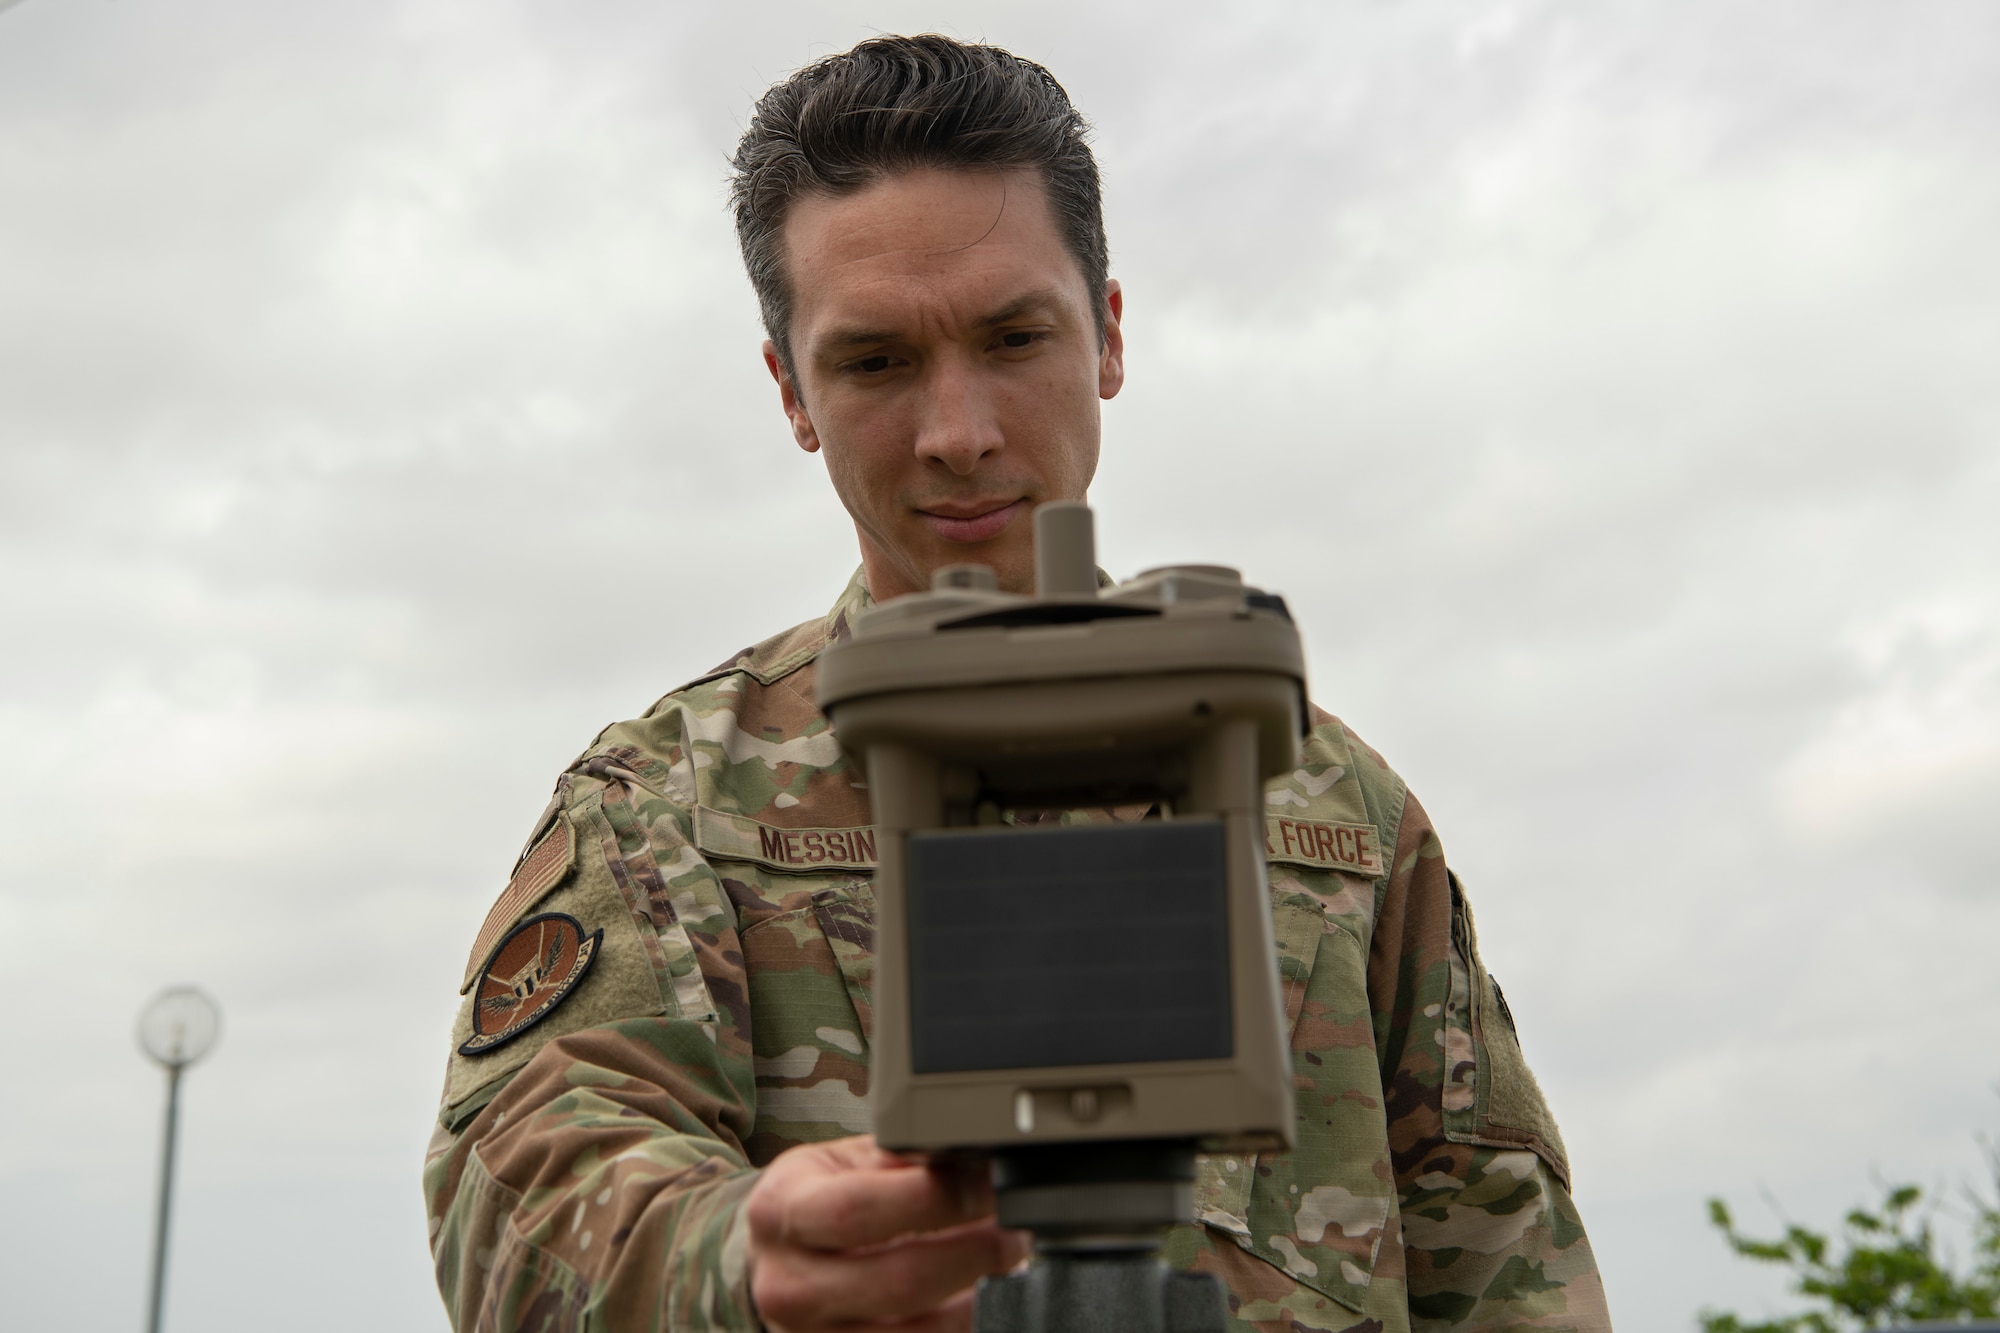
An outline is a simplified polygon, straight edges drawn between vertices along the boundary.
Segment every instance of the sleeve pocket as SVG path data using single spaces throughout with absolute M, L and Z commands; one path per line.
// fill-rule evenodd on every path
M 1543 1094 L 1522 1053 L 1513 1018 L 1500 991 L 1479 957 L 1471 912 L 1455 873 L 1451 878 L 1452 916 L 1451 987 L 1445 1032 L 1447 1063 L 1443 1100 L 1446 1136 L 1454 1141 L 1501 1148 L 1528 1149 L 1541 1156 L 1564 1186 L 1570 1188 L 1570 1168 L 1560 1132 Z

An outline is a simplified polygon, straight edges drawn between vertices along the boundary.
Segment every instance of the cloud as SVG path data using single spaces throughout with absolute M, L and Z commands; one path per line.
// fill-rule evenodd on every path
M 42 1008 L 7 1034 L 4 1056 L 49 1089 L 0 1112 L 0 1169 L 33 1216 L 142 1215 L 149 1201 L 153 1076 L 128 1049 L 130 1016 L 158 985 L 200 979 L 225 1003 L 224 1045 L 192 1078 L 186 1272 L 226 1271 L 249 1216 L 309 1218 L 316 1248 L 261 1251 L 251 1297 L 187 1278 L 185 1317 L 240 1328 L 325 1261 L 383 1274 L 375 1304 L 301 1312 L 301 1320 L 435 1329 L 413 1183 L 466 944 L 557 771 L 599 726 L 832 599 L 853 560 L 851 531 L 775 412 L 722 200 L 724 163 L 754 96 L 773 76 L 881 27 L 992 38 L 1052 64 L 1097 124 L 1134 373 L 1107 413 L 1101 551 L 1117 573 L 1190 557 L 1228 560 L 1288 594 L 1308 632 L 1315 693 L 1390 755 L 1437 819 L 1569 1138 L 1622 1327 L 1665 1330 L 1733 1279 L 1727 1256 L 1704 1249 L 1698 1197 L 1766 1179 L 1807 1199 L 1968 1161 L 1993 1072 L 1962 1059 L 2000 1039 L 1988 990 L 2000 742 L 1997 321 L 1998 15 L 1989 5 L 1758 5 L 1250 6 L 1222 14 L 1148 6 L 594 7 L 404 3 L 325 11 L 208 0 L 195 5 L 27 5 L 0 15 L 0 517 L 0 618 L 0 929 L 33 942 L 11 976 Z M 17 1236 L 102 1325 L 126 1319 L 139 1290 L 91 1277 Z M 1665 1253 L 1694 1276 L 1657 1302 L 1649 1269 Z

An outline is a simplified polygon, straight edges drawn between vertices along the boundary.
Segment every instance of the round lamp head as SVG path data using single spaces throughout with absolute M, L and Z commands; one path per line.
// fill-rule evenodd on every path
M 147 1005 L 139 1020 L 138 1037 L 141 1047 L 152 1059 L 172 1070 L 186 1066 L 205 1056 L 212 1048 L 219 1034 L 220 1014 L 214 1002 L 195 987 L 173 987 L 162 992 Z

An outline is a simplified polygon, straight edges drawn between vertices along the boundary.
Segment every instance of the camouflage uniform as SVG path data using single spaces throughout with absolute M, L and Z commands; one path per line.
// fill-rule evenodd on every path
M 469 959 L 466 984 L 515 920 L 557 911 L 604 932 L 593 969 L 545 1020 L 497 1049 L 453 1057 L 424 1180 L 438 1281 L 458 1330 L 754 1328 L 741 1204 L 762 1165 L 790 1146 L 867 1131 L 874 840 L 866 791 L 814 703 L 815 658 L 868 601 L 859 574 L 829 615 L 772 638 L 603 734 L 566 773 Z M 1292 1153 L 1204 1158 L 1198 1185 L 1199 1222 L 1170 1235 L 1170 1260 L 1225 1281 L 1235 1328 L 1265 1330 L 1609 1329 L 1600 1281 L 1573 1201 L 1563 1143 L 1523 1058 L 1504 1001 L 1478 959 L 1471 915 L 1427 817 L 1399 779 L 1333 717 L 1317 710 L 1300 769 L 1267 789 L 1270 885 L 1298 1098 L 1298 1146 Z M 459 1016 L 454 1049 L 473 1033 L 474 988 Z M 1137 811 L 1064 814 L 1070 822 L 1136 817 Z

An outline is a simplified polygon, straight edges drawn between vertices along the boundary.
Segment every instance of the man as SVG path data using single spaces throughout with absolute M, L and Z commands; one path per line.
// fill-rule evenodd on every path
M 1080 119 L 1048 72 L 999 50 L 935 37 L 876 39 L 798 72 L 765 94 L 735 156 L 738 233 L 769 334 L 763 353 L 799 447 L 820 454 L 858 533 L 863 567 L 828 616 L 777 635 L 603 734 L 568 771 L 474 944 L 425 1188 L 440 1286 L 458 1329 L 967 1328 L 974 1283 L 1023 1259 L 1023 1238 L 996 1229 L 986 1185 L 879 1151 L 866 1137 L 874 844 L 865 786 L 813 702 L 816 657 L 867 604 L 924 588 L 940 564 L 985 562 L 1012 591 L 1032 586 L 1031 509 L 1084 496 L 1099 456 L 1099 407 L 1123 385 L 1122 291 L 1108 276 L 1096 172 Z M 1298 1085 L 1299 1145 L 1293 1153 L 1204 1159 L 1197 1223 L 1171 1235 L 1172 1261 L 1222 1277 L 1238 1327 L 1276 1330 L 1609 1328 L 1593 1260 L 1574 1208 L 1563 1147 L 1476 951 L 1471 918 L 1425 815 L 1394 774 L 1329 715 L 1317 711 L 1301 769 L 1268 789 L 1274 924 Z

